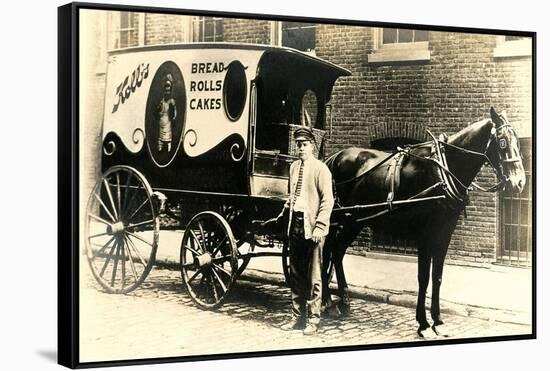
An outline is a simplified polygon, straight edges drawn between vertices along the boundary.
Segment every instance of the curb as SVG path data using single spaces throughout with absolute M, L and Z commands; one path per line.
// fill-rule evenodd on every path
M 483 320 L 522 325 L 532 325 L 530 313 L 524 313 L 510 310 L 482 307 L 473 305 L 456 303 L 444 300 L 441 300 L 441 313 L 479 319 Z M 415 292 L 376 289 L 357 285 L 349 284 L 348 290 L 350 297 L 371 301 L 412 308 L 416 308 L 416 303 L 417 297 Z M 282 273 L 270 272 L 252 268 L 248 268 L 240 275 L 239 280 L 273 284 L 280 286 L 286 286 L 286 281 Z M 174 270 L 180 270 L 180 263 L 171 260 L 166 259 L 162 260 L 157 260 L 155 265 L 162 268 Z M 432 300 L 427 295 L 426 302 L 426 306 L 428 309 Z M 337 289 L 336 285 L 332 283 L 330 289 Z
M 529 314 L 495 308 L 489 308 L 457 303 L 441 300 L 441 313 L 498 322 L 522 325 L 531 325 L 531 319 Z M 349 284 L 348 290 L 350 297 L 353 297 L 365 300 L 412 308 L 416 308 L 417 295 L 414 293 L 403 291 L 384 290 L 371 288 Z M 241 275 L 240 280 L 250 281 L 273 284 L 281 286 L 286 286 L 286 282 L 283 274 L 263 271 L 255 269 L 248 269 Z M 428 309 L 431 302 L 429 297 L 426 298 L 426 306 Z M 336 284 L 331 284 L 331 289 L 337 289 Z

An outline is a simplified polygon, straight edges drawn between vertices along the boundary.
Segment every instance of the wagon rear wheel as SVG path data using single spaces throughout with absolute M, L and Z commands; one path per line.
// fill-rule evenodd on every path
M 215 212 L 206 211 L 198 214 L 188 223 L 182 241 L 180 253 L 181 272 L 184 285 L 191 299 L 200 307 L 204 309 L 215 309 L 222 305 L 237 277 L 238 264 L 236 243 L 231 229 L 225 219 Z
M 155 211 L 155 204 L 152 197 L 153 193 L 149 184 L 143 175 L 130 167 L 122 166 L 116 166 L 109 169 L 99 180 L 91 193 L 86 212 L 85 227 L 85 240 L 86 256 L 93 275 L 99 284 L 107 291 L 111 293 L 127 293 L 138 287 L 144 280 L 153 266 L 158 245 L 159 231 L 159 221 Z

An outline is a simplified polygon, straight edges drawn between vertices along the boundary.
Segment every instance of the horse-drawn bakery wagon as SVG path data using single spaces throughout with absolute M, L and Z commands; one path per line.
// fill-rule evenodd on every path
M 177 229 L 183 232 L 180 250 L 180 264 L 184 286 L 196 304 L 204 308 L 215 308 L 221 305 L 235 282 L 253 256 L 282 255 L 283 271 L 287 272 L 286 250 L 272 252 L 254 252 L 254 246 L 266 243 L 255 235 L 252 221 L 269 219 L 280 211 L 288 194 L 289 164 L 297 158 L 292 139 L 293 131 L 302 126 L 309 126 L 316 136 L 317 154 L 323 158 L 327 137 L 331 130 L 331 93 L 336 80 L 351 73 L 329 62 L 292 49 L 253 45 L 221 44 L 191 44 L 136 48 L 114 52 L 109 58 L 102 140 L 102 174 L 91 194 L 86 213 L 86 254 L 95 279 L 109 292 L 126 293 L 140 286 L 154 264 L 161 229 Z M 419 260 L 417 318 L 421 330 L 426 329 L 425 297 L 432 264 L 432 317 L 436 326 L 440 324 L 439 291 L 446 252 L 459 215 L 467 204 L 469 190 L 496 191 L 506 187 L 520 193 L 526 184 L 517 135 L 506 117 L 491 108 L 490 118 L 479 121 L 448 137 L 432 138 L 426 142 L 399 148 L 392 153 L 360 148 L 348 148 L 331 155 L 326 162 L 332 173 L 338 202 L 333 211 L 330 232 L 325 245 L 323 275 L 325 301 L 329 300 L 327 283 L 335 267 L 342 303 L 346 304 L 346 283 L 342 262 L 346 249 L 365 224 L 417 239 Z M 473 180 L 486 162 L 497 171 L 497 183 L 492 187 L 481 188 Z
M 200 307 L 213 308 L 222 304 L 233 283 L 253 256 L 281 254 L 276 248 L 273 252 L 254 252 L 255 244 L 260 243 L 250 232 L 252 220 L 272 217 L 281 210 L 286 197 L 290 163 L 297 158 L 297 150 L 293 145 L 292 134 L 299 126 L 308 125 L 317 137 L 316 152 L 322 154 L 331 119 L 330 101 L 333 85 L 338 77 L 349 75 L 349 71 L 326 61 L 292 49 L 252 45 L 222 44 L 189 44 L 135 48 L 112 53 L 108 62 L 102 141 L 102 174 L 91 194 L 86 213 L 86 253 L 93 275 L 105 290 L 116 293 L 130 292 L 141 284 L 153 266 L 158 246 L 162 244 L 159 231 L 163 229 L 184 230 L 180 258 L 183 281 L 190 296 Z

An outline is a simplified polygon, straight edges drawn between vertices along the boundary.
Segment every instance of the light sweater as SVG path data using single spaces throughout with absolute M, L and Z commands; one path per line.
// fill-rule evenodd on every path
M 304 170 L 301 189 L 299 198 L 300 208 L 304 213 L 304 229 L 305 239 L 310 239 L 314 230 L 318 229 L 323 237 L 328 235 L 330 224 L 330 217 L 334 203 L 332 184 L 332 174 L 326 165 L 321 161 L 313 157 L 311 157 L 304 162 Z M 290 195 L 284 206 L 286 208 L 291 208 L 291 217 L 292 215 L 292 203 L 298 179 L 301 160 L 297 160 L 292 163 L 290 167 L 289 188 Z

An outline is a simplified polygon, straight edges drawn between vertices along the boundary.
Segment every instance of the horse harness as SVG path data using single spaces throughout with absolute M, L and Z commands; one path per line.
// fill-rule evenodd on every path
M 521 157 L 503 158 L 499 150 L 499 165 L 495 164 L 486 154 L 493 140 L 497 142 L 501 149 L 505 149 L 508 143 L 500 134 L 505 127 L 512 127 L 507 123 L 497 128 L 493 128 L 484 152 L 479 152 L 466 149 L 447 142 L 447 136 L 443 134 L 438 139 L 427 129 L 428 134 L 432 137 L 431 144 L 431 154 L 428 158 L 411 153 L 411 149 L 425 146 L 428 142 L 402 147 L 397 147 L 397 151 L 369 169 L 349 179 L 337 183 L 333 178 L 333 189 L 338 210 L 342 211 L 375 207 L 386 205 L 386 209 L 369 216 L 355 220 L 359 222 L 374 218 L 394 210 L 402 205 L 425 201 L 444 199 L 448 200 L 452 208 L 460 209 L 469 203 L 468 192 L 475 189 L 484 192 L 495 192 L 502 189 L 508 181 L 507 177 L 502 175 L 502 163 L 510 163 L 522 161 Z M 374 170 L 386 163 L 390 161 L 385 179 L 385 184 L 388 190 L 386 202 L 370 205 L 361 205 L 344 207 L 340 206 L 339 199 L 337 195 L 337 187 L 357 180 L 369 174 Z M 460 180 L 448 167 L 446 152 L 447 147 L 455 149 L 462 153 L 474 155 L 484 158 L 497 172 L 500 179 L 495 185 L 485 188 L 474 182 L 469 186 L 463 184 Z M 412 157 L 422 160 L 431 162 L 436 165 L 437 170 L 438 182 L 406 200 L 394 200 L 400 184 L 401 173 L 404 161 L 408 157 Z M 438 188 L 442 189 L 443 195 L 427 196 L 433 191 Z M 328 160 L 334 159 L 339 151 Z M 333 171 L 334 160 L 330 164 Z M 513 131 L 514 135 L 518 135 Z

